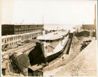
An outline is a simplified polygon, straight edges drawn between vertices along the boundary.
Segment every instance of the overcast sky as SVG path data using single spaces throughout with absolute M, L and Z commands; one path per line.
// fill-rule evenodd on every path
M 73 0 L 75 1 L 71 0 L 69 1 L 67 0 L 4 0 L 2 3 L 2 14 L 3 12 L 2 17 L 2 23 L 15 23 L 19 24 L 21 23 L 25 24 L 23 23 L 30 24 L 37 23 L 44 24 L 42 23 L 47 24 L 69 24 L 73 25 L 74 23 L 74 25 L 79 24 L 93 24 L 94 22 L 94 4 L 95 4 L 94 0 Z

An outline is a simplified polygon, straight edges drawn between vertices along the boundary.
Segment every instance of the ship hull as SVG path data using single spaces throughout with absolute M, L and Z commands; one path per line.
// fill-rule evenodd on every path
M 72 37 L 73 35 L 72 34 L 69 34 L 69 37 L 66 40 L 65 44 L 64 44 L 64 47 L 61 50 L 55 53 L 45 57 L 45 55 L 44 55 L 44 47 L 42 43 L 39 43 L 39 45 L 37 47 L 35 47 L 35 49 L 33 49 L 29 54 L 28 56 L 29 56 L 29 58 L 32 65 L 36 64 L 47 63 L 47 62 L 50 62 L 55 59 L 61 56 L 63 52 L 66 53 L 66 54 L 69 53 L 70 46 L 72 41 Z M 68 45 L 68 42 L 69 42 L 69 45 Z M 65 37 L 66 38 L 66 36 Z M 70 42 L 69 41 L 70 41 Z M 67 49 L 66 48 L 67 48 Z M 65 49 L 66 49 L 66 50 Z
M 31 64 L 31 65 L 45 63 L 50 62 L 58 57 L 62 55 L 63 52 L 67 52 L 68 51 L 64 51 L 67 45 L 68 41 L 68 38 L 66 42 L 66 43 L 63 48 L 63 49 L 54 54 L 53 54 L 49 56 L 45 57 L 43 49 L 43 44 L 40 44 L 39 42 L 39 46 L 35 47 L 36 48 L 32 50 L 29 54 L 29 56 L 28 54 Z
M 61 51 L 59 52 L 58 52 L 45 58 L 47 63 L 48 62 L 49 62 L 55 59 L 60 56 L 63 52 Z
M 46 62 L 49 62 L 61 56 L 63 53 L 67 45 L 68 41 L 67 42 L 63 49 L 60 51 L 47 57 L 45 58 Z

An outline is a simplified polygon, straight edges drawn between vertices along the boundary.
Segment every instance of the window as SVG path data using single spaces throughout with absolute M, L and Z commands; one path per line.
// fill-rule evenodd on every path
M 4 41 L 4 39 L 2 39 L 2 44 Z

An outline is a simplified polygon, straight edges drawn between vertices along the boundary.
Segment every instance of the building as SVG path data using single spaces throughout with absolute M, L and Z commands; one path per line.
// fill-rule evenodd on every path
M 94 37 L 96 37 L 96 26 L 93 24 L 83 24 L 81 28 L 81 31 L 85 31 L 89 33 L 89 36 Z
M 5 35 L 9 35 L 14 34 L 14 25 L 13 24 L 9 25 L 11 24 L 3 24 L 1 27 L 2 33 L 0 34 Z
M 18 47 L 18 46 L 33 40 L 34 39 L 38 36 L 42 34 L 43 30 L 43 25 L 42 24 L 30 25 L 19 25 L 7 24 L 3 24 L 2 27 L 2 38 L 1 36 L 2 40 L 2 50 L 5 51 L 9 49 L 11 49 L 17 47 Z
M 28 25 L 30 24 L 21 25 L 7 24 L 3 24 L 2 27 L 2 35 L 8 35 L 19 34 L 32 32 L 37 31 L 41 30 L 39 31 L 43 30 L 43 24 L 32 24 Z
M 83 24 L 82 27 L 83 30 L 87 30 L 88 31 L 93 30 L 97 29 L 96 28 L 94 24 Z

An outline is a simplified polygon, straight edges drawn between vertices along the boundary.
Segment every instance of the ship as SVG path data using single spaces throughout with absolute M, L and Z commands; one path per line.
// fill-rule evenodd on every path
M 40 65 L 40 64 L 44 63 L 48 64 L 46 63 L 50 62 L 60 56 L 63 52 L 67 44 L 69 38 L 69 34 L 68 31 L 54 31 L 56 32 L 47 33 L 49 34 L 44 34 L 40 36 L 37 37 L 37 40 L 35 48 L 30 52 L 28 56 L 29 56 L 30 62 L 31 65 L 35 65 L 36 64 Z

